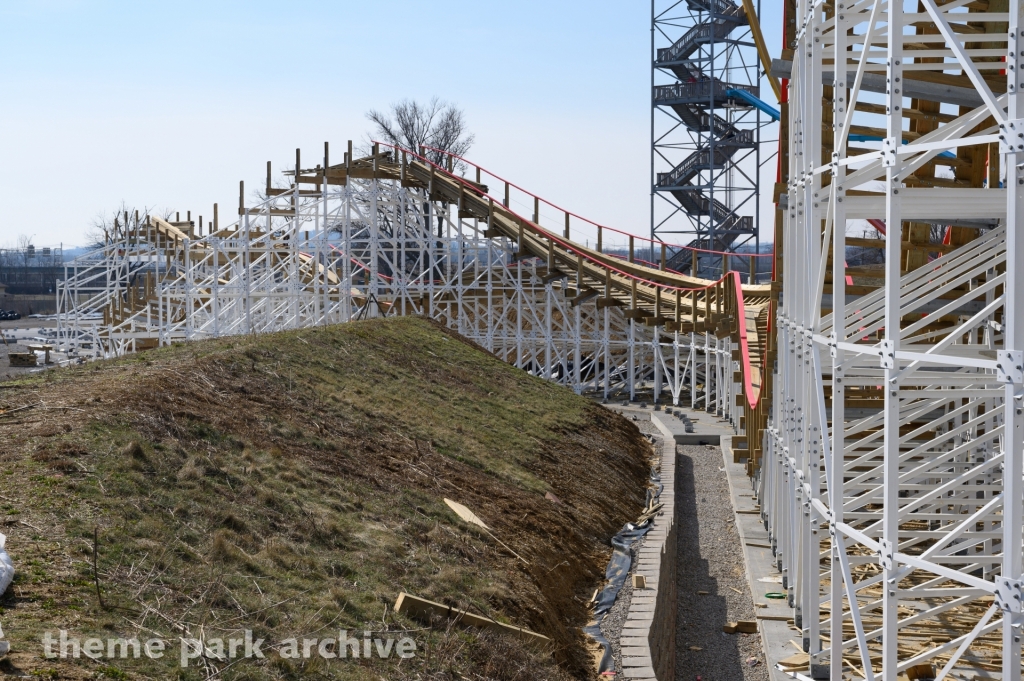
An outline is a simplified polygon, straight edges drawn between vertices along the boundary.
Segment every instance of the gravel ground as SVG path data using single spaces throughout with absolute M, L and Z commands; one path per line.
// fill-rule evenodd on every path
M 721 628 L 729 621 L 755 619 L 755 610 L 746 579 L 742 546 L 734 524 L 734 515 L 720 447 L 685 445 L 677 447 L 677 502 L 678 560 L 677 652 L 676 681 L 768 681 L 769 674 L 766 668 L 759 634 L 725 634 Z
M 622 414 L 628 419 L 634 422 L 642 434 L 660 436 L 660 432 L 651 420 L 651 412 L 627 412 Z M 636 420 L 634 421 L 634 416 Z

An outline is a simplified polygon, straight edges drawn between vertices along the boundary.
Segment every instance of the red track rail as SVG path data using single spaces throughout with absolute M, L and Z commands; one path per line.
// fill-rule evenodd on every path
M 506 205 L 505 210 L 566 250 L 619 275 L 667 291 L 680 292 L 705 291 L 722 284 L 727 289 L 726 280 L 731 280 L 734 292 L 737 312 L 737 324 L 744 381 L 744 395 L 751 410 L 755 409 L 760 401 L 766 368 L 768 339 L 763 339 L 760 361 L 761 383 L 755 391 L 752 381 L 752 368 L 749 343 L 746 328 L 746 316 L 740 272 L 731 271 L 704 286 L 685 287 L 673 286 L 626 272 L 593 257 L 574 242 L 566 240 L 531 220 L 523 217 Z M 493 196 L 480 190 L 477 186 L 451 172 L 420 154 L 396 145 L 382 142 L 373 142 L 377 145 L 388 147 L 408 155 L 432 167 L 447 177 L 463 185 L 477 194 L 495 200 Z M 552 207 L 598 227 L 659 244 L 665 243 L 636 236 L 623 231 L 605 227 L 561 208 L 511 183 L 507 183 Z M 454 158 L 479 168 L 476 164 L 457 156 L 448 154 Z M 767 329 L 771 328 L 772 314 L 770 304 Z M 756 257 L 775 257 L 771 254 L 747 254 Z M 483 171 L 503 182 L 508 181 L 488 171 Z M 705 253 L 720 253 L 722 252 L 700 250 Z M 503 205 L 502 200 L 496 200 L 499 205 Z M 684 246 L 678 247 L 699 250 Z

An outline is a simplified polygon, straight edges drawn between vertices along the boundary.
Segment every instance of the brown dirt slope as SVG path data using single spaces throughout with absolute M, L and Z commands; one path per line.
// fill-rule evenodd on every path
M 0 622 L 13 648 L 0 670 L 45 678 L 316 679 L 588 679 L 590 664 L 580 629 L 587 619 L 586 601 L 600 581 L 610 552 L 608 539 L 642 507 L 651 451 L 633 424 L 551 383 L 529 376 L 423 319 L 401 318 L 284 333 L 193 343 L 0 384 L 0 526 L 19 574 L 0 602 Z M 289 637 L 332 637 L 341 629 L 412 636 L 418 647 L 413 659 L 289 659 L 274 651 L 264 660 L 219 660 L 212 655 L 179 667 L 177 637 L 232 638 L 246 628 L 276 647 Z M 431 628 L 393 614 L 389 607 L 402 590 L 536 630 L 553 639 L 552 650 L 535 653 L 517 641 L 436 623 Z M 163 659 L 43 659 L 41 636 L 63 628 L 72 636 L 165 638 L 169 652 Z M 528 566 L 481 531 L 466 525 L 443 504 L 445 496 L 468 505 Z M 94 531 L 98 537 L 97 568 L 93 569 Z

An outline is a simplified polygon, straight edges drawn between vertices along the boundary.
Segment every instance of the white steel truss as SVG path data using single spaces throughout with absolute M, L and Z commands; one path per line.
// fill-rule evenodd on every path
M 267 188 L 268 199 L 248 208 L 240 197 L 239 222 L 198 235 L 193 223 L 167 222 L 155 216 L 121 216 L 104 247 L 69 264 L 59 291 L 59 336 L 64 347 L 83 356 L 110 357 L 175 343 L 229 335 L 271 332 L 392 315 L 426 315 L 474 341 L 507 362 L 580 392 L 612 399 L 644 399 L 709 410 L 739 424 L 742 360 L 731 334 L 716 327 L 737 277 L 708 282 L 619 260 L 590 251 L 541 228 L 539 200 L 532 220 L 523 220 L 507 209 L 509 188 L 498 207 L 480 191 L 479 172 L 474 201 L 489 201 L 483 213 L 451 193 L 467 190 L 449 170 L 403 150 L 355 160 L 348 154 L 344 165 L 299 172 L 288 189 Z M 756 334 L 759 307 L 749 305 L 750 334 Z M 630 274 L 650 270 L 674 287 Z M 756 302 L 769 287 L 747 287 L 747 297 Z
M 1024 503 L 1024 204 L 1024 2 L 797 0 L 788 115 L 788 191 L 783 200 L 783 291 L 778 320 L 777 372 L 758 492 L 785 587 L 814 677 L 894 680 L 912 670 L 916 678 L 1021 678 Z M 848 223 L 865 218 L 884 231 L 885 264 L 872 285 L 854 285 L 846 268 Z M 932 245 L 928 259 L 911 267 L 909 238 L 920 225 L 945 228 L 946 242 Z M 985 154 L 986 169 L 971 182 L 962 169 Z M 948 235 L 970 232 L 958 248 Z M 936 175 L 935 168 L 950 167 L 953 177 Z

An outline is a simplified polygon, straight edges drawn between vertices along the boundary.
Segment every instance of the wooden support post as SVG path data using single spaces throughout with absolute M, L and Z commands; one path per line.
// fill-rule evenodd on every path
M 748 282 L 750 284 L 756 284 L 757 262 L 757 258 L 752 254 L 750 257 L 749 277 Z
M 298 181 L 301 168 L 301 164 L 300 155 L 301 154 L 300 149 L 297 148 L 295 158 L 295 183 L 297 187 Z
M 201 237 L 203 236 L 203 217 L 200 215 L 198 219 L 198 236 Z
M 213 203 L 213 231 L 215 232 L 219 231 L 218 207 L 218 203 Z
M 244 181 L 240 181 L 239 200 L 238 214 L 243 216 L 244 208 Z
M 539 226 L 539 198 L 535 196 L 534 199 L 534 205 L 533 222 Z
M 266 192 L 269 198 L 271 188 L 272 166 L 271 161 L 268 160 L 266 166 Z
M 323 163 L 324 171 L 324 187 L 326 191 L 326 181 L 327 169 L 329 166 L 329 144 L 326 140 L 324 143 L 324 159 Z
M 345 162 L 346 170 L 350 170 L 353 159 L 353 145 L 351 140 L 348 140 L 347 145 L 347 150 L 345 158 Z
M 698 258 L 697 251 L 698 250 L 694 249 L 691 251 L 692 255 L 692 277 L 698 277 Z
M 661 243 L 660 271 L 666 271 L 667 253 L 667 246 L 665 243 Z
M 564 238 L 568 241 L 570 238 L 570 214 L 566 210 L 565 215 Z
M 510 187 L 508 182 L 505 182 L 504 189 L 504 196 L 503 203 L 506 208 L 508 208 L 510 204 Z
M 677 288 L 675 298 L 675 309 L 674 320 L 677 326 L 681 324 L 682 320 L 682 291 Z
M 722 277 L 725 277 L 729 270 L 729 258 L 728 254 L 723 253 L 722 258 Z
M 635 239 L 633 235 L 629 235 L 629 263 L 635 263 L 634 244 Z
M 603 253 L 602 246 L 603 228 L 599 225 L 597 229 L 597 251 L 600 253 Z

